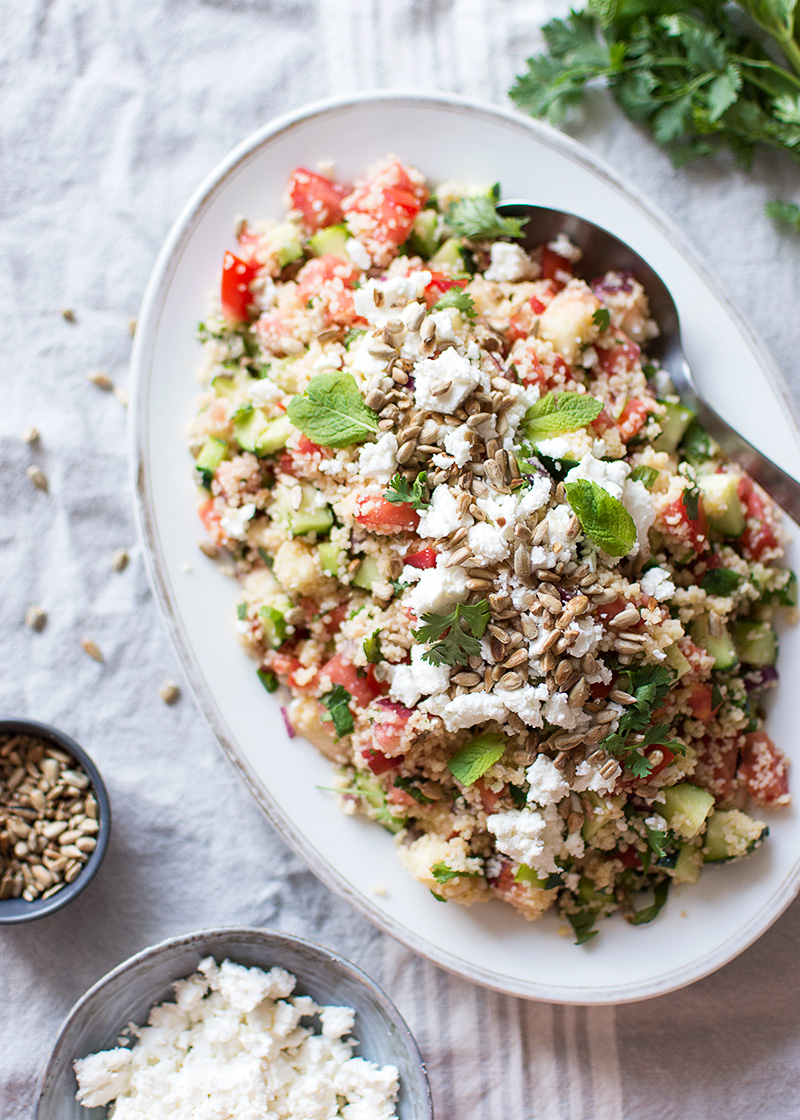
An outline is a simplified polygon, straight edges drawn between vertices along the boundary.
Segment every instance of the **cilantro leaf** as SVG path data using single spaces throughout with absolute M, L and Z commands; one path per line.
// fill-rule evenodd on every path
M 322 717 L 324 721 L 333 722 L 337 739 L 352 732 L 354 728 L 354 720 L 349 706 L 352 697 L 349 691 L 340 684 L 336 684 L 332 690 L 321 697 L 321 702 L 328 710 L 329 715 Z
M 267 692 L 274 693 L 279 688 L 279 682 L 277 676 L 272 671 L 266 670 L 258 670 L 257 673 L 259 679 Z
M 656 885 L 654 892 L 654 902 L 649 906 L 634 912 L 626 919 L 633 925 L 637 925 L 646 924 L 654 920 L 662 909 L 668 898 L 670 884 L 668 879 Z
M 769 202 L 765 206 L 765 211 L 768 217 L 777 222 L 786 224 L 790 226 L 799 233 L 800 231 L 800 206 L 795 203 L 783 200 L 777 200 Z
M 499 237 L 519 237 L 527 219 L 516 219 L 503 217 L 497 213 L 495 205 L 496 199 L 485 195 L 464 197 L 452 203 L 444 216 L 445 222 L 456 235 L 472 240 L 482 240 Z
M 567 499 L 578 519 L 585 534 L 609 555 L 624 556 L 631 552 L 637 538 L 636 527 L 630 514 L 623 504 L 595 482 L 583 479 L 565 483 Z
M 288 406 L 287 414 L 291 422 L 310 439 L 323 446 L 339 448 L 362 442 L 378 431 L 378 415 L 365 404 L 352 374 L 338 370 L 319 374 L 312 378 L 303 395 L 294 396 Z
M 455 871 L 448 867 L 446 863 L 442 862 L 437 862 L 431 866 L 430 871 L 437 883 L 443 884 L 455 878 L 464 877 L 470 877 L 477 878 L 481 877 L 480 872 Z
M 422 625 L 413 635 L 417 641 L 435 643 L 422 655 L 422 659 L 434 665 L 448 664 L 453 666 L 466 664 L 471 656 L 479 654 L 481 649 L 480 640 L 484 635 L 490 616 L 489 606 L 485 599 L 474 605 L 458 604 L 447 614 L 426 613 L 422 617 Z M 466 624 L 466 631 L 461 623 Z
M 606 308 L 599 308 L 592 314 L 592 320 L 602 333 L 608 330 L 610 326 L 610 311 Z
M 455 753 L 448 763 L 448 768 L 455 778 L 464 786 L 471 786 L 485 773 L 500 760 L 505 750 L 506 738 L 498 733 L 485 732 L 469 742 Z
M 402 776 L 397 776 L 394 780 L 394 786 L 408 793 L 420 804 L 431 804 L 433 799 L 421 793 L 416 784 L 409 779 Z
M 651 490 L 659 475 L 659 471 L 654 468 L 643 466 L 636 466 L 629 476 L 631 481 L 639 481 L 644 485 L 647 490 Z
M 472 296 L 457 286 L 453 286 L 446 291 L 442 297 L 431 310 L 438 311 L 454 307 L 462 316 L 473 321 L 478 313 Z
M 648 777 L 653 768 L 653 764 L 648 758 L 637 751 L 634 751 L 625 758 L 625 770 L 630 772 L 634 777 L 643 778 Z
M 416 510 L 427 509 L 430 503 L 427 497 L 427 471 L 421 471 L 411 484 L 400 474 L 394 475 L 390 482 L 389 487 L 384 493 L 384 498 L 392 504 L 410 504 Z
M 380 629 L 376 629 L 371 636 L 363 640 L 363 650 L 368 663 L 373 664 L 379 664 L 383 659 L 380 640 Z
M 740 583 L 742 577 L 733 570 L 724 568 L 717 568 L 706 572 L 701 579 L 700 586 L 706 593 L 714 595 L 729 595 Z
M 526 411 L 522 424 L 523 433 L 533 444 L 539 440 L 578 430 L 594 420 L 603 409 L 603 403 L 588 394 L 573 392 L 563 392 L 556 397 L 554 393 L 549 392 Z

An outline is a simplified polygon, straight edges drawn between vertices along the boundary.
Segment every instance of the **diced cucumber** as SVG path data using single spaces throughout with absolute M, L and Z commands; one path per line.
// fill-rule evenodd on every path
M 578 895 L 584 902 L 604 904 L 611 901 L 611 896 L 606 892 L 598 891 L 592 881 L 587 876 L 582 876 L 579 881 L 578 890 Z
M 294 430 L 293 426 L 287 416 L 279 416 L 268 421 L 256 443 L 255 452 L 260 456 L 271 454 L 285 446 L 288 439 Z
M 694 883 L 698 881 L 704 860 L 702 848 L 685 842 L 679 846 L 678 858 L 675 864 L 673 878 L 676 883 Z
M 308 243 L 309 247 L 316 256 L 333 255 L 349 263 L 350 257 L 347 251 L 346 244 L 350 236 L 346 226 L 340 225 L 330 226 L 319 230 L 310 237 Z
M 352 580 L 352 584 L 357 587 L 366 590 L 370 590 L 374 582 L 380 579 L 380 571 L 378 563 L 373 557 L 367 555 L 361 563 Z
M 703 498 L 703 507 L 706 513 L 710 528 L 727 537 L 738 538 L 744 533 L 746 522 L 745 511 L 739 498 L 737 489 L 738 477 L 726 472 L 699 476 L 697 481 Z
M 693 621 L 690 627 L 690 636 L 696 645 L 706 650 L 714 659 L 716 670 L 722 670 L 734 667 L 738 662 L 739 658 L 736 646 L 727 627 L 721 623 L 721 632 L 718 636 L 710 634 L 708 615 L 702 615 Z
M 331 576 L 337 576 L 340 572 L 343 565 L 344 555 L 342 550 L 336 545 L 329 541 L 320 543 L 317 547 L 321 566 L 324 573 Z
M 303 252 L 302 242 L 298 228 L 292 222 L 284 222 L 275 227 L 269 234 L 269 243 L 279 265 L 283 267 L 302 256 Z
M 292 536 L 297 536 L 313 532 L 320 534 L 328 531 L 333 524 L 333 514 L 329 505 L 325 503 L 319 491 L 311 483 L 300 483 L 301 497 L 299 508 L 295 508 L 295 503 L 292 499 L 296 488 L 279 484 L 274 491 L 274 502 L 270 515 L 275 520 L 283 521 Z
M 435 252 L 439 243 L 437 232 L 439 221 L 439 214 L 434 209 L 424 209 L 417 215 L 410 235 L 408 239 L 408 247 L 410 251 L 426 259 L 432 256 Z
M 686 673 L 691 671 L 691 665 L 679 648 L 677 644 L 673 644 L 665 650 L 665 658 L 668 665 L 676 671 L 677 679 L 682 678 Z
M 429 263 L 435 267 L 442 265 L 448 265 L 457 269 L 463 272 L 463 259 L 461 253 L 463 243 L 462 239 L 453 237 L 454 238 L 448 238 L 430 258 Z
M 731 630 L 732 636 L 741 661 L 746 664 L 761 667 L 773 666 L 777 658 L 778 646 L 776 634 L 768 622 L 760 621 L 741 621 L 731 624 Z
M 385 792 L 379 780 L 370 774 L 363 772 L 356 772 L 354 779 L 354 786 L 356 791 L 361 794 L 364 800 L 374 811 L 374 818 L 390 832 L 396 834 L 406 826 L 406 816 L 395 816 L 388 805 Z
M 239 388 L 239 383 L 236 377 L 231 374 L 218 374 L 212 379 L 211 384 L 215 391 L 218 397 L 233 397 Z
M 694 413 L 683 405 L 671 402 L 661 401 L 667 411 L 661 420 L 661 432 L 652 445 L 656 451 L 675 452 L 694 417 Z
M 287 597 L 283 596 L 275 599 L 272 603 L 263 605 L 258 612 L 264 634 L 265 642 L 274 649 L 278 648 L 287 637 L 288 629 L 285 614 L 291 608 L 292 604 Z
M 601 796 L 593 791 L 586 791 L 582 796 L 591 803 L 593 811 L 590 818 L 587 814 L 581 829 L 582 838 L 588 842 L 612 819 L 619 815 L 615 804 L 608 805 L 609 799 Z
M 210 488 L 214 473 L 220 464 L 228 455 L 228 447 L 225 441 L 214 437 L 209 437 L 203 446 L 195 462 L 195 468 L 201 474 L 203 485 Z
M 548 878 L 542 878 L 531 868 L 524 864 L 520 864 L 514 876 L 514 881 L 536 887 L 541 889 L 545 889 Z
M 736 808 L 731 810 L 719 810 L 713 813 L 708 822 L 702 852 L 705 863 L 726 861 L 740 858 L 755 848 L 760 841 L 767 835 L 769 830 L 763 822 L 756 820 Z
M 255 452 L 257 443 L 264 431 L 268 422 L 267 418 L 261 409 L 255 408 L 251 405 L 247 405 L 236 412 L 233 418 L 233 425 L 234 435 L 241 448 L 246 451 Z
M 684 839 L 690 839 L 699 833 L 714 804 L 714 797 L 704 790 L 688 783 L 680 783 L 664 790 L 665 803 L 659 810 L 673 832 Z

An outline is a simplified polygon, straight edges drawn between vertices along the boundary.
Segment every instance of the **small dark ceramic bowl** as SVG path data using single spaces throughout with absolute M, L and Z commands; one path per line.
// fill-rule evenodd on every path
M 40 918 L 55 911 L 68 904 L 86 887 L 96 873 L 102 862 L 109 840 L 111 824 L 110 804 L 105 786 L 98 770 L 87 754 L 69 736 L 49 725 L 26 719 L 0 719 L 0 736 L 11 734 L 24 734 L 40 739 L 70 754 L 89 778 L 92 792 L 98 804 L 98 822 L 100 827 L 96 837 L 97 845 L 78 876 L 75 880 L 47 899 L 40 898 L 30 902 L 17 897 L 0 901 L 0 925 L 20 923 Z
M 245 928 L 221 928 L 197 932 L 162 942 L 135 955 L 102 978 L 77 1002 L 63 1025 L 38 1086 L 35 1120 L 102 1120 L 106 1113 L 104 1108 L 84 1109 L 75 1099 L 77 1085 L 72 1066 L 74 1059 L 114 1046 L 127 1023 L 145 1024 L 151 1006 L 172 998 L 172 983 L 193 973 L 204 956 L 267 969 L 276 966 L 287 969 L 297 977 L 296 994 L 309 994 L 317 1003 L 352 1006 L 356 1012 L 353 1035 L 360 1040 L 355 1053 L 381 1065 L 392 1064 L 399 1070 L 400 1090 L 397 1112 L 401 1120 L 434 1120 L 426 1070 L 416 1042 L 395 1006 L 368 975 L 330 950 L 300 938 L 265 929 Z

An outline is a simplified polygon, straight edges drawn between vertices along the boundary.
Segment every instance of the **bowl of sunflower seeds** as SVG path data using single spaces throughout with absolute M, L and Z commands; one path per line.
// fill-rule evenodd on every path
M 49 725 L 26 719 L 1 719 L 0 724 L 0 924 L 13 924 L 40 918 L 64 906 L 86 887 L 101 865 L 108 843 L 111 821 L 109 798 L 99 771 L 83 749 L 67 735 Z

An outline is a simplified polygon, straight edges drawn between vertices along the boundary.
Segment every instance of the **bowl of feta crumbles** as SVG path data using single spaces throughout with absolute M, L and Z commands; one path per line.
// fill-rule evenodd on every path
M 303 939 L 269 930 L 224 928 L 197 932 L 162 942 L 135 955 L 102 978 L 79 1000 L 66 1019 L 42 1076 L 37 1094 L 36 1120 L 97 1120 L 106 1115 L 122 1120 L 149 1120 L 168 1103 L 174 1120 L 248 1116 L 337 1117 L 368 1116 L 374 1120 L 433 1120 L 427 1072 L 415 1041 L 395 1006 L 369 976 L 331 951 Z

